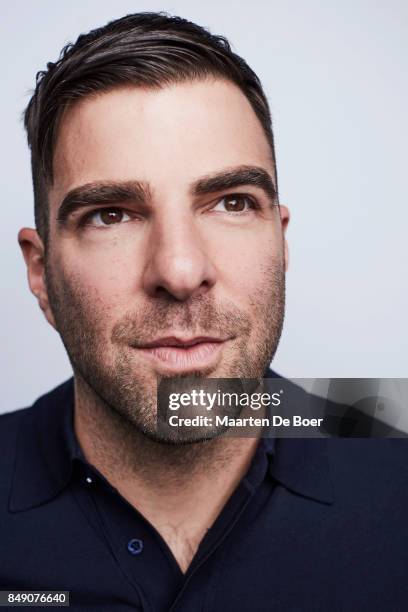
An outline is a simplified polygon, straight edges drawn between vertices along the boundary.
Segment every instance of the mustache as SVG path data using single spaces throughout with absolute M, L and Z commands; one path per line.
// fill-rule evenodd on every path
M 226 336 L 249 335 L 252 326 L 250 317 L 231 302 L 217 305 L 212 297 L 205 298 L 201 296 L 188 303 L 166 303 L 160 302 L 147 304 L 140 310 L 127 313 L 113 328 L 111 338 L 113 342 L 130 344 L 139 343 L 147 343 L 158 336 L 173 335 L 177 332 L 184 332 L 191 336 Z

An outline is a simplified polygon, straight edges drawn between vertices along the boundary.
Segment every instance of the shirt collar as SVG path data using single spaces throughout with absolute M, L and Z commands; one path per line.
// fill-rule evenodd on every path
M 307 498 L 328 504 L 332 504 L 334 500 L 333 482 L 330 474 L 328 440 L 324 438 L 281 438 L 276 441 L 274 458 L 270 463 L 270 472 L 273 478 L 288 489 Z
M 269 464 L 271 474 L 273 478 L 288 489 L 307 498 L 328 504 L 334 503 L 334 491 L 329 462 L 329 447 L 330 441 L 326 438 L 279 438 L 275 440 L 273 457 Z M 303 388 L 285 379 L 286 401 L 290 401 L 292 406 L 306 406 L 318 399 L 314 396 L 308 394 Z M 265 373 L 264 378 L 283 378 L 269 368 Z M 302 414 L 301 407 L 298 414 Z
M 10 512 L 17 512 L 41 505 L 55 498 L 68 484 L 71 479 L 74 461 L 85 461 L 74 431 L 73 417 L 74 411 L 74 385 L 72 378 L 39 399 L 30 409 L 24 411 L 21 422 L 16 445 L 16 458 L 9 503 Z M 333 491 L 329 468 L 327 439 L 263 439 L 260 448 L 264 457 L 268 459 L 270 473 L 276 481 L 297 494 L 325 503 L 333 503 Z M 261 474 L 265 470 L 253 468 L 253 475 Z

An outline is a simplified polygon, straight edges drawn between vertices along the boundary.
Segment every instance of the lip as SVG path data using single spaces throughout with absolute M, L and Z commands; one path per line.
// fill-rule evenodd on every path
M 135 347 L 140 354 L 152 360 L 161 369 L 176 371 L 174 372 L 203 369 L 215 366 L 220 357 L 221 351 L 227 339 L 203 336 L 188 338 L 182 338 L 174 336 L 170 336 L 161 338 L 155 340 Z
M 208 336 L 200 336 L 188 338 L 182 338 L 175 336 L 166 336 L 168 337 L 159 338 L 153 341 L 139 345 L 138 348 L 145 348 L 168 347 L 185 348 L 189 348 L 197 344 L 204 343 L 219 343 L 224 341 L 220 338 Z

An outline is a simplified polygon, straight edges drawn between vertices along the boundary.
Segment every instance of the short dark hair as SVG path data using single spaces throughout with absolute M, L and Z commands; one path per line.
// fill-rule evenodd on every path
M 47 242 L 48 228 L 48 189 L 53 183 L 53 158 L 59 121 L 65 108 L 78 99 L 125 84 L 156 88 L 178 82 L 200 79 L 210 76 L 220 77 L 235 83 L 248 99 L 260 122 L 270 145 L 276 174 L 274 143 L 269 106 L 258 77 L 242 58 L 233 52 L 225 37 L 213 35 L 205 29 L 182 18 L 161 13 L 146 12 L 128 15 L 79 36 L 76 42 L 67 44 L 62 50 L 58 61 L 47 63 L 47 69 L 37 73 L 35 90 L 24 113 L 24 123 L 31 152 L 31 159 L 34 195 L 35 223 L 41 237 Z

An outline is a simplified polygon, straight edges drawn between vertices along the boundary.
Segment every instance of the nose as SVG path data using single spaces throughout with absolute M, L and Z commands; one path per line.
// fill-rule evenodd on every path
M 216 271 L 212 260 L 208 242 L 205 241 L 194 221 L 188 214 L 182 218 L 178 218 L 176 223 L 164 220 L 157 221 L 151 231 L 147 256 L 143 277 L 144 290 L 152 297 L 157 297 L 167 295 L 178 301 L 186 301 L 191 298 L 205 293 L 213 287 L 216 281 Z

